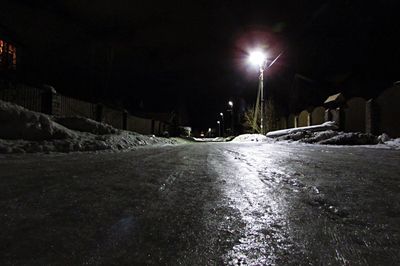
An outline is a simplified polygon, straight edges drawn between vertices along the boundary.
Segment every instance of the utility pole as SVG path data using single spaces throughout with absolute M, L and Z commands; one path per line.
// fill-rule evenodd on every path
M 261 104 L 260 108 L 261 116 L 261 121 L 260 128 L 261 134 L 265 134 L 264 127 L 264 115 L 265 117 L 264 108 L 264 97 L 263 80 L 263 73 L 264 71 L 263 66 L 260 66 L 259 83 L 261 99 Z
M 231 131 L 232 135 L 236 134 L 234 132 L 234 116 L 233 105 L 233 101 L 229 101 L 228 104 L 231 108 Z

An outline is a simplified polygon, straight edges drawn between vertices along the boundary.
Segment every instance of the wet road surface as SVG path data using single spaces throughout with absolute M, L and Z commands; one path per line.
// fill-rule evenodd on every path
M 143 148 L 131 152 L 111 153 L 77 153 L 73 154 L 0 156 L 0 265 L 27 265 L 62 264 L 87 265 L 295 265 L 400 265 L 400 151 L 353 147 L 335 147 L 288 144 L 266 144 L 203 143 L 174 146 Z

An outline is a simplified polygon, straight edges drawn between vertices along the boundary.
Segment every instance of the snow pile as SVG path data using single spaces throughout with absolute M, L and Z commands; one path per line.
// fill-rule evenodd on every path
M 74 132 L 52 121 L 49 116 L 28 110 L 20 106 L 0 100 L 0 138 L 5 139 L 14 139 L 37 140 L 62 139 L 71 138 L 75 136 Z
M 341 132 L 336 136 L 334 136 L 325 140 L 322 140 L 318 142 L 319 144 L 338 145 L 365 145 L 378 144 L 378 138 L 372 134 L 356 132 L 347 133 Z
M 270 140 L 270 139 L 265 136 L 261 134 L 243 134 L 236 137 L 231 141 L 234 142 L 262 142 Z
M 304 127 L 292 128 L 288 129 L 273 131 L 267 133 L 266 136 L 272 138 L 278 137 L 299 132 L 305 131 L 314 132 L 330 130 L 334 130 L 338 129 L 337 125 L 333 121 L 329 121 L 319 125 L 310 126 Z
M 26 153 L 49 152 L 61 152 L 84 151 L 93 151 L 110 149 L 105 142 L 99 141 L 93 138 L 83 138 L 79 137 L 77 138 L 58 140 L 44 140 L 40 141 L 18 140 L 8 140 L 0 139 L 0 153 Z
M 151 135 L 147 136 L 143 135 L 133 132 L 126 131 L 122 131 L 117 134 L 98 136 L 95 138 L 105 144 L 109 149 L 116 150 L 123 150 L 138 146 L 150 145 L 173 144 L 177 144 L 179 140 L 172 138 L 162 138 Z
M 275 139 L 279 141 L 281 140 L 296 141 L 307 143 L 313 143 L 331 145 L 357 145 L 378 144 L 378 138 L 371 134 L 356 132 L 347 133 L 343 132 L 339 132 L 331 130 L 319 132 L 305 131 L 300 131 L 282 136 Z
M 107 124 L 101 123 L 84 117 L 80 117 L 78 116 L 76 117 L 55 117 L 54 120 L 55 122 L 64 126 L 70 129 L 82 132 L 87 132 L 99 135 L 112 134 L 113 134 L 117 133 L 117 129 L 116 129 L 111 126 Z
M 400 149 L 400 138 L 392 139 L 390 138 L 388 134 L 384 133 L 379 136 L 378 135 L 378 139 L 379 145 L 377 146 L 381 146 L 393 149 Z
M 329 121 L 319 125 L 287 129 L 270 132 L 265 136 L 269 137 L 274 138 L 279 141 L 284 140 L 291 141 L 295 141 L 307 143 L 314 143 L 330 145 L 365 145 L 378 144 L 379 142 L 378 137 L 371 134 L 364 133 L 358 132 L 352 132 L 348 133 L 336 131 L 338 128 L 335 122 Z
M 337 136 L 338 134 L 339 136 L 339 132 L 331 130 L 326 130 L 328 131 L 325 131 L 309 133 L 309 135 L 305 134 L 305 138 L 302 139 L 303 142 L 310 143 L 316 143 L 332 138 Z
M 385 133 L 381 134 L 379 137 L 378 135 L 378 139 L 379 143 L 384 143 L 391 140 L 391 138 Z
M 305 130 L 293 133 L 274 138 L 274 140 L 279 141 L 290 141 L 315 144 L 332 145 L 377 145 L 378 148 L 385 148 L 400 149 L 400 138 L 395 139 L 391 139 L 388 135 L 384 133 L 380 136 L 376 136 L 371 134 L 358 132 L 349 132 L 349 133 L 330 130 L 318 132 L 313 132 Z
M 178 139 L 170 139 L 160 138 L 153 136 L 145 136 L 133 132 L 121 131 L 117 134 L 103 135 L 94 135 L 89 133 L 85 134 L 81 134 L 76 137 L 69 139 L 41 140 L 43 141 L 15 140 L 10 140 L 0 139 L 0 153 L 26 153 L 49 152 L 67 152 L 82 151 L 121 150 L 128 150 L 139 146 L 161 144 L 178 144 Z
M 54 118 L 44 114 L 31 111 L 17 105 L 0 100 L 0 153 L 24 153 L 47 152 L 62 152 L 85 151 L 110 150 L 121 150 L 130 149 L 138 146 L 160 144 L 176 144 L 179 140 L 160 138 L 153 136 L 145 136 L 133 132 L 118 130 L 109 125 L 104 124 L 88 119 L 80 117 L 72 117 L 64 118 L 60 117 Z
M 395 139 L 391 140 L 390 140 L 384 143 L 387 145 L 391 147 L 396 149 L 400 149 L 400 138 Z
M 208 138 L 198 138 L 194 137 L 192 138 L 194 141 L 201 142 L 224 142 L 225 140 L 226 139 L 222 137 Z

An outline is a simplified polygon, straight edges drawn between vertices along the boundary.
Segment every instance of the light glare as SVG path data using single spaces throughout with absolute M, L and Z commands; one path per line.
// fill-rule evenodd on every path
M 249 62 L 254 65 L 261 66 L 263 66 L 262 65 L 266 59 L 266 56 L 262 51 L 258 50 L 250 53 L 249 58 Z

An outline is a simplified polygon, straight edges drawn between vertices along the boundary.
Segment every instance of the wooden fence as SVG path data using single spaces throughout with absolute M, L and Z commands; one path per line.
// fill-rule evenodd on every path
M 314 108 L 311 112 L 304 110 L 297 114 L 292 114 L 280 118 L 279 129 L 283 129 L 304 126 L 317 125 L 327 121 L 334 121 L 340 126 L 340 130 L 348 132 L 363 132 L 377 134 L 386 133 L 392 137 L 400 137 L 400 109 L 399 105 L 400 101 L 400 84 L 396 84 L 383 92 L 380 96 L 375 99 L 366 100 L 360 97 L 354 97 L 348 100 L 343 104 L 334 108 L 327 108 L 320 106 Z
M 46 113 L 48 114 L 62 116 L 78 116 L 85 117 L 112 125 L 114 127 L 120 129 L 128 130 L 143 134 L 149 134 L 162 135 L 167 128 L 167 123 L 152 119 L 138 117 L 129 114 L 125 111 L 111 108 L 102 104 L 97 104 L 84 101 L 58 94 L 56 92 L 46 89 L 40 89 L 20 84 L 14 85 L 0 80 L 0 99 L 6 101 L 14 103 L 33 111 Z

